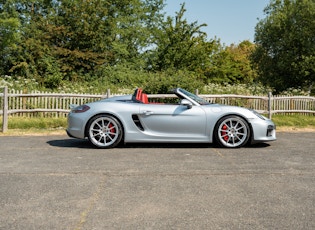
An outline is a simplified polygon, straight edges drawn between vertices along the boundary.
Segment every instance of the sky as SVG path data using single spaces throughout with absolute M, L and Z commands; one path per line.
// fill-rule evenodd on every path
M 254 42 L 255 27 L 259 20 L 265 18 L 263 11 L 265 7 L 269 4 L 270 0 L 165 0 L 166 5 L 164 9 L 167 16 L 175 17 L 175 12 L 180 11 L 180 5 L 185 2 L 186 11 L 184 16 L 190 24 L 191 23 L 197 21 L 198 25 L 206 23 L 208 27 L 202 27 L 202 31 L 206 32 L 208 39 L 213 39 L 215 38 L 220 39 L 221 43 L 226 45 L 237 44 L 245 40 L 248 40 Z

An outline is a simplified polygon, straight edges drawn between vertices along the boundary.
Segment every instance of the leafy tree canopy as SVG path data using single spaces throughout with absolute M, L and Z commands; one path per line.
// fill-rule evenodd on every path
M 205 24 L 198 25 L 198 22 L 188 23 L 184 16 L 185 11 L 186 13 L 185 4 L 182 4 L 179 12 L 176 13 L 175 19 L 169 16 L 167 17 L 165 22 L 161 23 L 161 29 L 155 34 L 156 48 L 153 52 L 153 57 L 150 61 L 150 64 L 153 69 L 159 71 L 173 68 L 177 70 L 181 69 L 196 70 L 197 66 L 202 66 L 209 58 L 209 53 L 212 49 L 212 42 L 206 41 L 206 33 L 202 32 L 201 28 L 207 25 Z
M 137 85 L 147 85 L 150 80 L 156 89 L 150 88 L 152 92 L 161 92 L 169 86 L 201 86 L 208 82 L 225 83 L 250 83 L 256 78 L 256 72 L 250 68 L 248 56 L 253 49 L 254 45 L 247 41 L 227 47 L 221 46 L 219 38 L 209 39 L 203 29 L 207 25 L 196 22 L 188 22 L 185 16 L 185 4 L 182 4 L 174 18 L 166 15 L 163 11 L 164 5 L 164 0 L 0 0 L 0 75 L 10 75 L 15 79 L 23 78 L 34 79 L 42 86 L 53 89 L 57 88 L 65 81 L 73 82 L 77 81 L 88 82 L 102 81 L 112 84 Z M 311 77 L 313 69 L 309 65 L 315 61 L 311 55 L 300 56 L 304 63 L 295 62 L 299 69 L 303 67 L 304 74 Z
M 266 18 L 260 21 L 256 27 L 255 39 L 257 47 L 252 56 L 252 60 L 258 71 L 260 81 L 273 87 L 280 91 L 284 90 L 290 87 L 312 87 L 315 81 L 315 22 L 315 0 L 271 0 L 271 3 L 265 9 Z
M 252 68 L 249 57 L 255 48 L 255 45 L 249 41 L 244 41 L 237 45 L 233 44 L 229 46 L 220 48 L 218 51 L 213 54 L 211 59 L 211 63 L 205 73 L 209 82 L 214 82 L 224 84 L 244 84 L 251 83 L 255 80 L 256 76 L 256 72 Z

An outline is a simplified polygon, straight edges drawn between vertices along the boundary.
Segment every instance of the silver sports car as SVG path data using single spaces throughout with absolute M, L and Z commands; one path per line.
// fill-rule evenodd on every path
M 275 125 L 272 121 L 252 110 L 240 107 L 215 104 L 211 104 L 199 97 L 181 88 L 172 89 L 172 92 L 176 96 L 172 103 L 149 103 L 147 95 L 140 89 L 136 89 L 133 95 L 118 96 L 78 106 L 72 107 L 68 117 L 68 123 L 67 132 L 70 137 L 79 138 L 83 139 L 88 138 L 91 143 L 97 147 L 102 148 L 111 148 L 116 146 L 122 141 L 126 143 L 136 142 L 165 143 L 216 143 L 223 147 L 228 147 L 232 148 L 239 147 L 252 143 L 272 141 L 276 140 L 276 136 Z

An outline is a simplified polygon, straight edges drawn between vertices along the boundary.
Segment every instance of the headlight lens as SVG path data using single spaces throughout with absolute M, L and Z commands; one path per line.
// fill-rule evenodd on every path
M 87 111 L 91 108 L 90 107 L 86 105 L 82 105 L 77 107 L 76 107 L 71 110 L 73 113 L 82 113 Z
M 260 114 L 256 111 L 252 109 L 249 110 L 251 111 L 258 117 L 263 120 L 267 120 L 269 119 L 264 116 Z

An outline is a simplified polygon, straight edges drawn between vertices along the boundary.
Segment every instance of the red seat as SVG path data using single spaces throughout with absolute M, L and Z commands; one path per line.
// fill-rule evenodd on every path
M 147 104 L 149 103 L 148 100 L 147 94 L 143 93 L 142 89 L 138 88 L 136 94 L 136 100 L 143 103 Z
M 143 93 L 141 95 L 141 101 L 146 104 L 150 103 L 148 102 L 148 98 L 147 94 Z
M 138 101 L 142 101 L 142 89 L 138 88 L 137 90 L 136 99 Z

